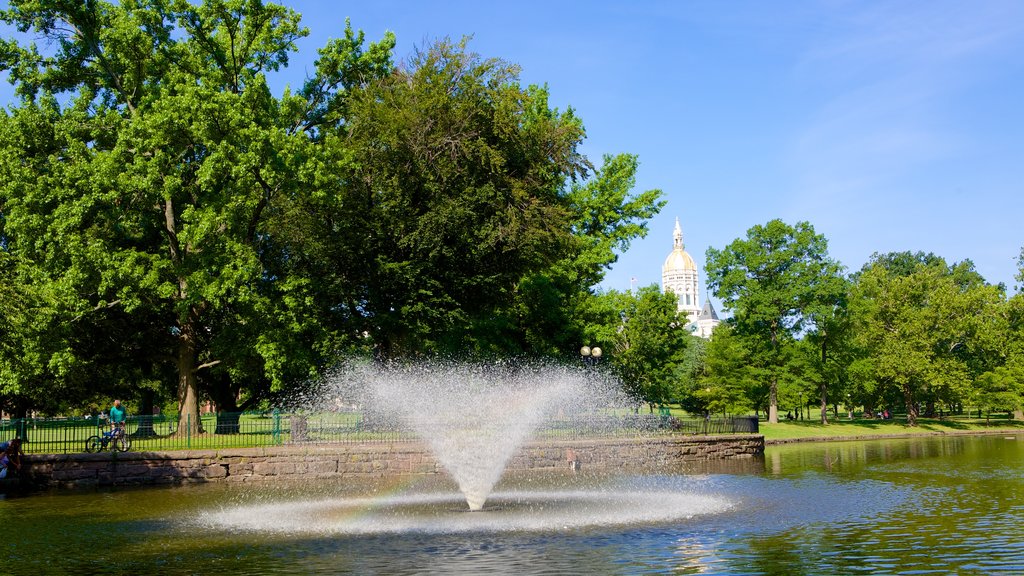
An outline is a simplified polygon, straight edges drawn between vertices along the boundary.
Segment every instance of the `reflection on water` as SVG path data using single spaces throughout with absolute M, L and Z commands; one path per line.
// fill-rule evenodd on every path
M 317 573 L 392 574 L 653 574 L 899 574 L 903 573 L 1024 574 L 1024 434 L 1010 437 L 956 437 L 769 447 L 763 460 L 682 466 L 678 472 L 618 477 L 581 474 L 513 475 L 501 480 L 494 509 L 476 513 L 463 512 L 450 482 L 434 477 L 390 479 L 377 485 L 353 484 L 248 487 L 235 485 L 46 494 L 0 502 L 0 534 L 5 561 L 0 573 L 300 574 Z

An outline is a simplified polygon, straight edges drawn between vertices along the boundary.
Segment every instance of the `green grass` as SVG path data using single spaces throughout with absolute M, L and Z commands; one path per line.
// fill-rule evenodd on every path
M 890 435 L 929 434 L 948 432 L 980 432 L 1002 430 L 1024 431 L 1024 421 L 997 419 L 990 420 L 961 418 L 945 419 L 935 419 L 919 418 L 917 427 L 908 427 L 903 419 L 888 420 L 868 419 L 843 419 L 831 421 L 828 425 L 822 425 L 818 420 L 792 421 L 783 421 L 776 424 L 761 422 L 759 428 L 767 441 L 820 438 L 824 439 L 835 438 Z

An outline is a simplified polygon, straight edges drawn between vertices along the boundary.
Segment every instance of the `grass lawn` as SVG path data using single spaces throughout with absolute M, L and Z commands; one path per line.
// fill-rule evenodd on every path
M 938 419 L 918 418 L 918 427 L 908 427 L 903 419 L 884 420 L 872 419 L 857 419 L 852 420 L 844 419 L 830 421 L 829 425 L 822 425 L 818 420 L 792 421 L 783 421 L 776 424 L 770 424 L 763 421 L 759 424 L 760 431 L 767 441 L 817 438 L 821 439 L 881 435 L 931 434 L 946 432 L 978 432 L 1004 430 L 1024 431 L 1024 421 L 1016 421 L 1003 418 L 990 420 L 962 418 Z

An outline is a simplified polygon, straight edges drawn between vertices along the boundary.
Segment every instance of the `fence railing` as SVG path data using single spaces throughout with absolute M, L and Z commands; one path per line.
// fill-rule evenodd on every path
M 127 427 L 132 451 L 160 451 L 274 446 L 290 444 L 343 443 L 384 443 L 419 440 L 417 433 L 362 412 L 284 413 L 275 410 L 267 412 L 203 414 L 195 427 L 188 419 L 180 429 L 176 418 L 158 416 L 136 416 L 127 418 Z M 609 437 L 639 437 L 678 434 L 711 434 L 758 433 L 758 421 L 753 417 L 680 419 L 665 414 L 589 414 L 550 419 L 536 431 L 534 438 L 570 440 Z M 106 419 L 92 418 L 35 418 L 0 420 L 0 440 L 22 438 L 22 450 L 26 453 L 72 453 L 84 451 L 87 438 L 110 430 Z

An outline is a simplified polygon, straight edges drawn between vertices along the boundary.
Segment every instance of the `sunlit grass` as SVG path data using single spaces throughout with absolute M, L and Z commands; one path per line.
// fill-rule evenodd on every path
M 923 434 L 931 434 L 943 432 L 980 432 L 1000 430 L 1024 431 L 1024 421 L 1019 421 L 1004 419 L 969 419 L 965 418 L 939 419 L 919 418 L 917 427 L 907 426 L 905 419 L 882 420 L 876 419 L 850 419 L 842 418 L 837 420 L 831 420 L 828 425 L 821 424 L 819 420 L 784 421 L 774 424 L 760 422 L 760 431 L 768 441 L 819 438 L 825 439 L 845 437 L 852 438 L 892 435 Z

